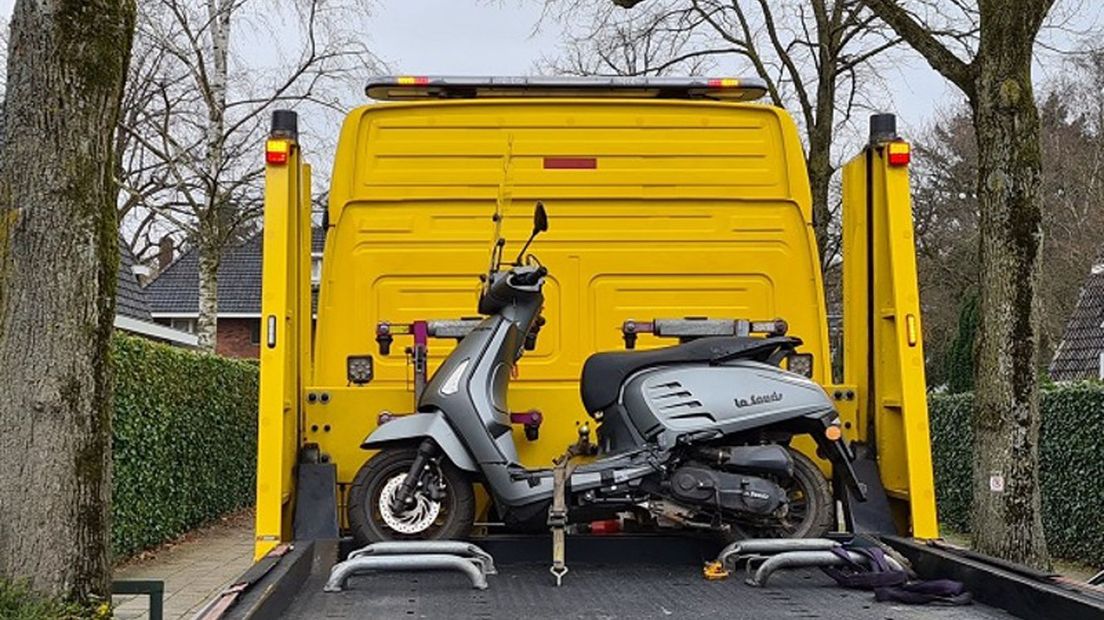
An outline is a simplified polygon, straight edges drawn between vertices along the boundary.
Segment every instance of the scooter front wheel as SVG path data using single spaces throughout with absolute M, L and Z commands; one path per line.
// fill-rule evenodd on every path
M 474 520 L 474 495 L 471 483 L 462 472 L 444 457 L 424 474 L 423 483 L 437 487 L 439 499 L 433 499 L 422 489 L 416 490 L 413 504 L 408 510 L 397 512 L 391 508 L 391 500 L 408 473 L 417 455 L 416 447 L 382 449 L 360 468 L 349 491 L 347 513 L 349 525 L 356 540 L 362 544 L 393 540 L 412 540 L 462 539 L 469 534 Z

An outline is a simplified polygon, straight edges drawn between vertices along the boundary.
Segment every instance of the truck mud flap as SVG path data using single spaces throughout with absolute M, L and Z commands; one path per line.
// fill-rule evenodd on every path
M 339 534 L 337 508 L 337 482 L 336 465 L 332 463 L 298 463 L 294 520 L 294 537 L 296 541 L 317 540 L 338 540 Z
M 867 446 L 855 445 L 856 457 L 852 464 L 857 480 L 866 490 L 866 501 L 859 501 L 848 487 L 847 492 L 846 508 L 849 512 L 851 521 L 850 528 L 854 533 L 885 534 L 897 534 L 897 529 L 894 523 L 888 497 L 882 484 L 876 460 Z

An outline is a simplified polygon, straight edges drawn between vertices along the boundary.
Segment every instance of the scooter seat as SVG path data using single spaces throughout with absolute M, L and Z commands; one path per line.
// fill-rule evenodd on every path
M 601 352 L 592 355 L 586 360 L 581 374 L 580 385 L 582 401 L 588 413 L 600 411 L 613 404 L 618 398 L 621 386 L 628 376 L 646 367 L 684 363 L 719 363 L 736 359 L 753 359 L 765 362 L 769 356 L 781 347 L 798 347 L 801 343 L 801 339 L 790 337 L 769 337 L 765 338 L 720 336 L 700 338 L 687 343 L 665 348 L 642 351 Z

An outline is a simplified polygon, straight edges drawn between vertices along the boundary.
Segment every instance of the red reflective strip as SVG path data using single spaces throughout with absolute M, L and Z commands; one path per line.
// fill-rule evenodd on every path
M 592 157 L 588 158 L 570 157 L 544 157 L 543 164 L 544 169 L 597 169 L 597 159 Z
M 722 86 L 722 80 L 718 79 L 709 79 L 707 82 L 707 86 L 711 88 L 716 88 Z
M 416 76 L 414 79 L 414 83 L 417 85 L 425 85 L 429 83 L 429 80 L 427 76 Z
M 266 163 L 274 165 L 282 165 L 288 163 L 288 153 L 285 151 L 274 151 L 270 150 L 266 152 Z

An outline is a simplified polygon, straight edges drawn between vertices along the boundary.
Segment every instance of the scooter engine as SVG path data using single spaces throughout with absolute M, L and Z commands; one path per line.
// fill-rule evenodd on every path
M 691 464 L 676 469 L 669 478 L 669 488 L 672 498 L 689 503 L 760 515 L 772 515 L 786 502 L 786 493 L 780 486 L 765 478 L 717 471 L 704 466 Z

